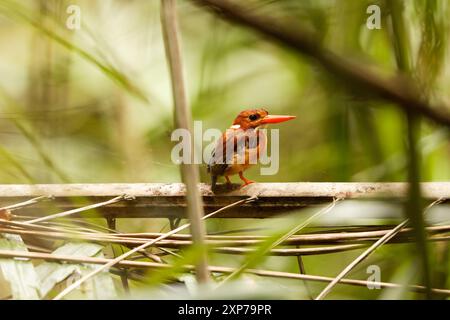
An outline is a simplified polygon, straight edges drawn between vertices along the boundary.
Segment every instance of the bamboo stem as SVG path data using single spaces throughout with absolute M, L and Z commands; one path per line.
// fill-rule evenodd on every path
M 79 209 L 70 198 L 75 197 L 81 197 L 93 203 L 107 201 L 112 198 L 126 194 L 134 199 L 129 201 L 121 201 L 97 208 L 94 216 L 85 211 L 81 214 L 76 212 L 71 214 L 70 218 L 104 217 L 129 218 L 186 218 L 186 186 L 181 183 L 132 183 L 130 184 L 48 184 L 26 185 L 0 185 L 0 205 L 4 206 L 44 194 L 49 194 L 53 195 L 52 205 L 65 211 L 75 209 Z M 257 195 L 260 201 L 244 205 L 215 216 L 217 218 L 266 218 L 313 206 L 329 203 L 333 198 L 345 197 L 346 200 L 384 200 L 396 203 L 406 200 L 408 187 L 406 183 L 257 183 L 249 185 L 245 188 L 227 193 L 213 195 L 208 184 L 198 184 L 203 201 L 205 213 L 213 212 L 238 200 Z M 424 198 L 430 202 L 440 198 L 450 199 L 450 182 L 427 182 L 421 184 Z M 15 211 L 17 218 L 23 216 L 42 217 L 48 214 L 49 206 L 47 202 L 41 201 L 31 206 L 23 207 Z M 386 218 L 400 218 L 395 213 Z
M 430 255 L 426 237 L 425 229 L 426 225 L 423 215 L 424 206 L 422 197 L 422 193 L 419 182 L 421 173 L 420 162 L 421 155 L 417 147 L 417 143 L 420 126 L 420 120 L 414 112 L 405 108 L 407 139 L 407 143 L 405 153 L 408 160 L 407 173 L 409 183 L 408 194 L 408 200 L 405 205 L 405 214 L 411 222 L 414 231 L 418 254 L 422 265 L 421 271 L 426 287 L 431 288 L 431 274 Z M 404 11 L 404 3 L 400 1 L 396 0 L 390 2 L 392 32 L 394 45 L 396 52 L 396 59 L 398 70 L 411 76 L 414 72 L 411 54 L 410 41 L 403 15 Z M 429 290 L 426 295 L 427 299 L 431 299 L 431 293 Z
M 179 31 L 177 19 L 176 0 L 161 0 L 161 20 L 164 38 L 165 49 L 171 76 L 173 100 L 174 104 L 174 116 L 176 127 L 187 130 L 190 134 L 190 147 L 189 163 L 181 163 L 181 169 L 182 179 L 186 186 L 187 211 L 190 222 L 190 227 L 193 238 L 193 242 L 201 252 L 197 261 L 196 278 L 200 283 L 207 282 L 209 278 L 209 274 L 207 266 L 207 253 L 204 245 L 204 241 L 206 230 L 202 220 L 204 215 L 203 202 L 197 187 L 200 181 L 198 168 L 194 161 L 194 148 L 191 113 L 186 96 L 186 88 L 184 80 L 182 57 L 180 46 Z

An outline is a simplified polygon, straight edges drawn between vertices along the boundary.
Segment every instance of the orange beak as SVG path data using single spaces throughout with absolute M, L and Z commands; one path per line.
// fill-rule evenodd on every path
M 297 118 L 296 117 L 296 116 L 278 115 L 268 115 L 262 119 L 260 123 L 265 124 L 270 124 L 283 122 Z

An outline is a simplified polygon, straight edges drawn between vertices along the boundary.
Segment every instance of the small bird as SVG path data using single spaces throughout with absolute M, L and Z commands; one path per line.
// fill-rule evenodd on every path
M 244 182 L 241 186 L 241 188 L 254 182 L 245 178 L 243 172 L 256 163 L 265 150 L 267 145 L 267 138 L 265 132 L 259 129 L 265 125 L 283 122 L 296 118 L 295 116 L 279 115 L 271 115 L 264 109 L 253 109 L 240 112 L 233 122 L 231 127 L 224 132 L 212 152 L 208 167 L 208 172 L 211 176 L 212 186 L 212 190 L 216 189 L 217 180 L 219 176 L 224 176 L 227 182 L 227 185 L 231 187 L 231 182 L 229 176 L 239 174 L 240 179 Z

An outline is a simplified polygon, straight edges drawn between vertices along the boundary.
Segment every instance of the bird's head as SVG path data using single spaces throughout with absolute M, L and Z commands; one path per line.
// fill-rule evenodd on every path
M 267 124 L 278 123 L 297 118 L 295 116 L 279 115 L 271 115 L 264 109 L 249 109 L 251 110 L 246 110 L 239 113 L 239 114 L 235 119 L 232 127 L 239 128 L 245 130 L 251 128 L 256 128 L 263 125 Z

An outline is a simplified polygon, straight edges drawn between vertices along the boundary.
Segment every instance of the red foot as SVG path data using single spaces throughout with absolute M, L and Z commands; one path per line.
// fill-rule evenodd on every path
M 239 190 L 240 189 L 250 184 L 255 183 L 255 181 L 249 180 L 244 177 L 242 172 L 239 172 L 239 177 L 242 178 L 240 179 L 244 181 L 244 184 L 240 186 Z
M 255 183 L 255 181 L 247 180 L 247 182 L 246 182 L 239 187 L 239 189 L 241 189 L 245 187 L 250 184 Z

